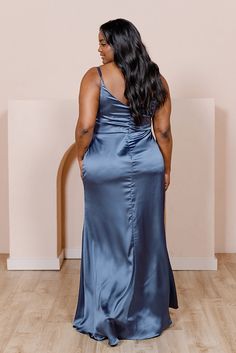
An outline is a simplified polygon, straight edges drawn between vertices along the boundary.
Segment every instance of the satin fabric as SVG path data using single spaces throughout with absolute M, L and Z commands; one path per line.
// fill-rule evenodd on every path
M 167 248 L 165 235 L 164 218 L 165 193 L 164 186 L 164 160 L 159 147 L 152 134 L 151 127 L 151 118 L 146 115 L 141 126 L 136 127 L 130 113 L 129 106 L 124 104 L 112 95 L 106 87 L 103 80 L 100 67 L 97 68 L 101 78 L 100 101 L 93 138 L 84 156 L 82 170 L 82 178 L 84 189 L 84 220 L 82 234 L 82 245 L 79 292 L 77 307 L 73 323 L 73 327 L 80 332 L 84 333 L 97 340 L 107 339 L 111 346 L 116 345 L 120 339 L 143 339 L 161 335 L 162 331 L 172 324 L 168 307 L 178 308 L 176 288 Z

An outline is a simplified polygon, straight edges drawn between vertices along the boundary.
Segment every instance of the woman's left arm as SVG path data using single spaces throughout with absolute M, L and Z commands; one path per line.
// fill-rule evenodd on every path
M 167 98 L 163 106 L 155 112 L 153 120 L 153 127 L 156 140 L 159 146 L 164 158 L 165 166 L 165 191 L 169 186 L 170 182 L 171 162 L 172 150 L 173 140 L 171 130 L 171 124 L 170 119 L 172 107 L 171 106 L 171 99 L 169 87 L 167 82 L 164 77 L 160 75 L 163 85 L 167 92 Z
M 96 118 L 99 105 L 99 101 L 100 83 L 98 79 L 97 71 L 96 67 L 92 67 L 86 72 L 81 81 L 79 95 L 78 99 L 79 109 L 79 115 L 76 126 L 75 133 L 75 138 L 77 158 L 79 163 L 80 169 L 82 175 L 82 162 L 84 155 L 88 148 L 91 142 L 93 135 L 94 127 L 96 122 Z

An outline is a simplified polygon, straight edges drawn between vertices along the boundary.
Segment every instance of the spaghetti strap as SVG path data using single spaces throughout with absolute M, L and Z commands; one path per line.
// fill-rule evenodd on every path
M 101 70 L 99 66 L 95 68 L 97 68 L 97 69 L 102 82 L 103 82 L 104 85 L 104 83 Z

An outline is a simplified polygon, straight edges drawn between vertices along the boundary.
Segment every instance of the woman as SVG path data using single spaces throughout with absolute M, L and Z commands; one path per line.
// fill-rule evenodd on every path
M 159 72 L 158 66 L 151 60 L 136 28 L 131 22 L 124 19 L 115 19 L 100 26 L 98 38 L 99 42 L 99 51 L 104 65 L 90 68 L 85 74 L 81 82 L 79 97 L 79 116 L 75 133 L 77 153 L 84 189 L 84 221 L 82 237 L 82 248 L 79 296 L 73 324 L 74 328 L 96 340 L 108 339 L 110 346 L 118 345 L 119 339 L 142 339 L 159 336 L 163 330 L 169 327 L 172 323 L 169 313 L 169 307 L 178 308 L 175 283 L 166 245 L 164 219 L 165 192 L 169 186 L 170 180 L 172 141 L 170 122 L 171 103 L 169 90 L 167 82 Z M 152 122 L 156 140 L 151 131 Z

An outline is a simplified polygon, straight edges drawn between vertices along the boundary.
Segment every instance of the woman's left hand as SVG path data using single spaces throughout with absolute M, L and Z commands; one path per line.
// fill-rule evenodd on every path
M 80 175 L 82 178 L 83 174 L 82 175 L 83 171 L 83 168 L 82 170 L 83 166 L 83 160 L 79 160 L 78 163 L 79 161 Z

